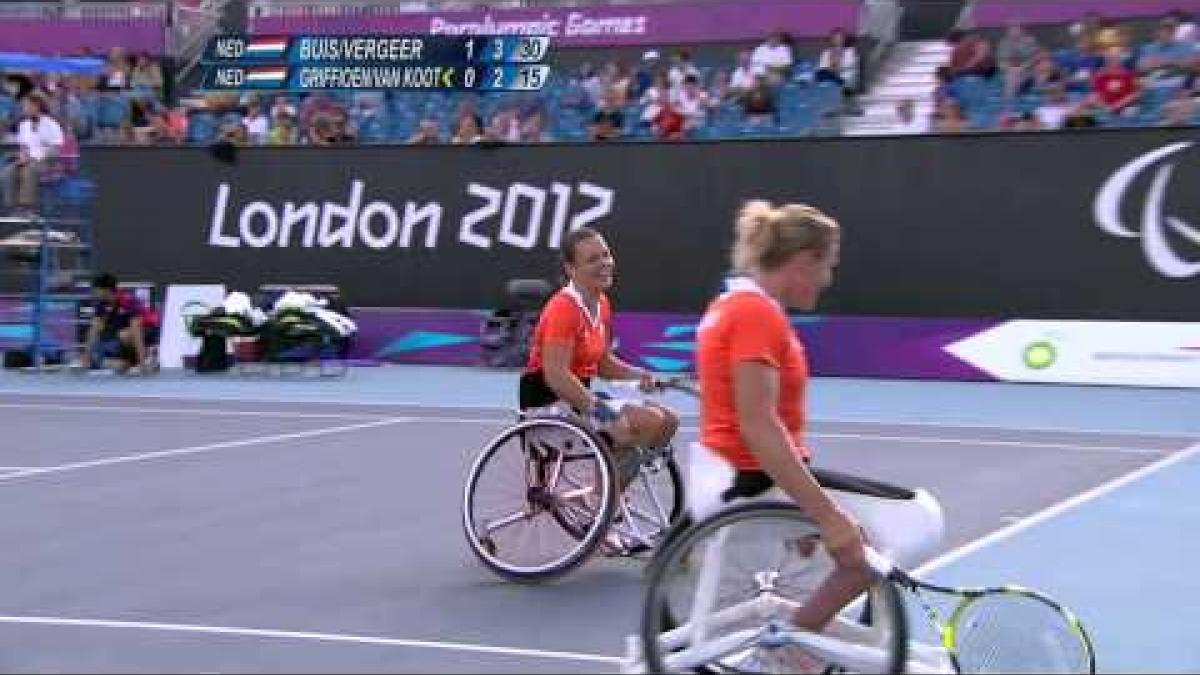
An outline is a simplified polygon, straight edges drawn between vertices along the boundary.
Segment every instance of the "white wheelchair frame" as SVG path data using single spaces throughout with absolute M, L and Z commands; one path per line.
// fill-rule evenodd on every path
M 889 656 L 882 647 L 888 626 L 867 625 L 848 619 L 845 611 L 820 633 L 795 629 L 778 620 L 799 607 L 798 603 L 773 593 L 760 593 L 748 601 L 713 612 L 718 590 L 723 546 L 729 529 L 723 527 L 704 551 L 695 589 L 691 614 L 682 624 L 658 636 L 668 669 L 694 670 L 767 637 L 776 644 L 796 644 L 822 660 L 859 672 L 884 672 Z M 886 578 L 895 565 L 912 565 L 930 554 L 941 540 L 945 521 L 936 499 L 925 489 L 914 490 L 912 500 L 887 499 L 853 492 L 827 489 L 832 498 L 861 524 L 868 541 L 868 562 L 882 584 L 891 584 Z M 732 484 L 734 471 L 725 461 L 700 444 L 692 444 L 687 458 L 686 491 L 689 513 L 696 527 L 746 504 L 776 504 L 798 509 L 777 487 L 756 498 L 724 503 L 720 495 Z M 955 673 L 954 661 L 945 648 L 907 640 L 906 672 Z M 622 672 L 645 672 L 643 636 L 630 636 Z M 761 622 L 760 628 L 738 630 L 706 644 L 696 644 L 723 627 L 743 624 L 749 620 Z M 850 605 L 851 612 L 862 607 L 863 596 Z M 674 653 L 688 644 L 698 645 Z M 901 634 L 908 635 L 906 622 Z

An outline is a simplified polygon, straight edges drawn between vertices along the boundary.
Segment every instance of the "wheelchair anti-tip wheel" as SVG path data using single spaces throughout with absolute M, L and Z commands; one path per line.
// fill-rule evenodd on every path
M 833 569 L 833 562 L 821 544 L 818 528 L 793 504 L 759 504 L 732 506 L 683 531 L 657 552 L 649 569 L 642 617 L 640 651 L 648 672 L 733 672 L 748 673 L 902 672 L 907 658 L 907 623 L 899 590 L 890 582 L 880 579 L 868 589 L 870 621 L 861 623 L 864 597 L 846 607 L 823 632 L 815 633 L 793 628 L 788 621 L 793 609 L 802 606 Z
M 481 452 L 470 471 L 463 500 L 463 524 L 467 541 L 475 555 L 490 569 L 504 578 L 519 581 L 544 581 L 558 577 L 577 567 L 596 551 L 608 529 L 616 504 L 615 472 L 611 456 L 601 441 L 591 432 L 566 418 L 543 417 L 524 420 L 498 435 Z

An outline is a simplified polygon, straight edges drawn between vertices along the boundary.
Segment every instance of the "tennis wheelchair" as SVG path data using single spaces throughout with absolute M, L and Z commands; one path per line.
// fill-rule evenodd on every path
M 856 673 L 961 673 L 1010 672 L 1095 673 L 1095 657 L 1088 634 L 1072 612 L 1040 592 L 1016 585 L 951 588 L 918 580 L 902 568 L 930 556 L 940 542 L 945 524 L 940 506 L 931 494 L 823 469 L 813 469 L 814 476 L 837 504 L 857 519 L 866 534 L 870 585 L 820 630 L 805 630 L 791 621 L 836 567 L 822 541 L 819 528 L 777 488 L 729 499 L 734 472 L 708 449 L 693 443 L 687 457 L 688 523 L 659 548 L 648 568 L 639 635 L 629 637 L 623 672 Z M 937 640 L 930 642 L 910 628 L 908 609 L 910 598 L 923 609 Z M 940 615 L 926 599 L 926 593 L 952 598 L 956 606 Z
M 504 579 L 522 582 L 548 581 L 567 574 L 598 553 L 608 556 L 638 557 L 653 551 L 684 512 L 684 481 L 672 447 L 635 449 L 629 457 L 616 458 L 606 434 L 598 433 L 566 404 L 517 413 L 517 423 L 498 434 L 479 453 L 468 474 L 462 502 L 462 523 L 469 547 L 485 566 Z M 658 394 L 688 387 L 682 380 L 662 379 L 656 388 Z

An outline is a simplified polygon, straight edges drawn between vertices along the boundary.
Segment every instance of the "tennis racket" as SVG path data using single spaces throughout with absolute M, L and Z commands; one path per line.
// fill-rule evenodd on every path
M 1079 619 L 1072 611 L 1043 593 L 1017 585 L 986 587 L 947 587 L 919 580 L 892 564 L 885 562 L 886 577 L 917 599 L 935 629 L 957 672 L 964 673 L 1010 672 L 1017 673 L 1095 673 L 1095 655 L 1090 637 Z M 930 601 L 929 594 L 942 597 L 953 606 L 947 615 L 938 612 Z
M 656 388 L 661 391 L 676 391 L 690 395 L 699 398 L 700 395 L 699 384 L 695 377 L 689 374 L 677 374 L 663 377 L 656 376 Z

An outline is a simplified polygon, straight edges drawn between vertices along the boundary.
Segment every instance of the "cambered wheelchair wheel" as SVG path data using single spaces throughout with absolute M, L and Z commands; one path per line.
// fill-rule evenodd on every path
M 907 623 L 899 590 L 891 583 L 880 579 L 867 590 L 870 603 L 870 625 L 860 622 L 863 598 L 845 608 L 822 633 L 812 633 L 789 626 L 792 609 L 805 603 L 833 569 L 833 563 L 820 541 L 819 530 L 793 504 L 759 503 L 729 507 L 680 533 L 657 552 L 649 569 L 642 617 L 640 651 L 648 672 L 763 673 L 902 672 L 907 658 Z
M 588 430 L 568 419 L 553 417 L 529 418 L 502 432 L 485 447 L 470 470 L 463 500 L 463 526 L 470 549 L 491 570 L 506 579 L 531 582 L 555 579 L 578 566 L 597 550 L 609 526 L 616 504 L 615 473 L 611 456 L 601 441 Z

